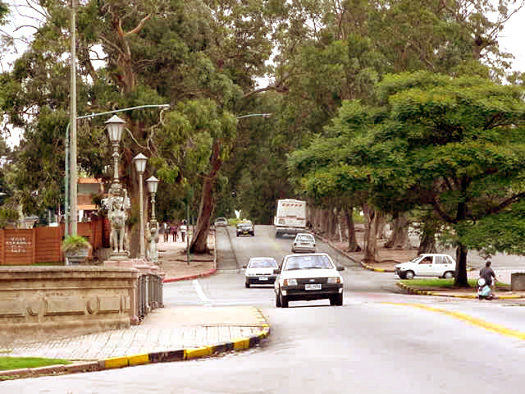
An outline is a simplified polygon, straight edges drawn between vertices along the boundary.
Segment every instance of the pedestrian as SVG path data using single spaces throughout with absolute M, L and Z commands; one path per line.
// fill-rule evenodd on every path
M 181 225 L 180 227 L 181 233 L 182 242 L 185 242 L 185 239 L 187 231 L 186 221 L 184 220 Z
M 159 237 L 161 237 L 164 241 L 164 237 L 165 231 L 166 229 L 164 225 L 165 225 L 165 223 L 161 223 L 159 227 Z
M 484 267 L 480 270 L 480 274 L 479 274 L 481 278 L 485 279 L 486 283 L 489 287 L 493 288 L 493 280 L 492 280 L 494 277 L 494 285 L 495 283 L 495 274 L 492 268 L 491 267 L 491 261 L 487 261 Z
M 169 238 L 169 227 L 167 222 L 163 222 L 161 226 L 161 230 L 163 235 L 163 240 L 164 242 L 168 242 Z
M 170 226 L 169 230 L 169 234 L 172 235 L 172 241 L 175 242 L 176 242 L 177 234 L 177 227 L 175 223 L 172 223 Z

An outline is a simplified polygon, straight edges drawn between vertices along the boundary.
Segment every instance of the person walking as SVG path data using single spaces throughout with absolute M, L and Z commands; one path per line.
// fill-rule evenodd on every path
M 175 242 L 176 242 L 177 228 L 175 223 L 170 224 L 169 233 L 172 237 L 172 241 Z
M 184 220 L 181 225 L 180 227 L 181 233 L 182 242 L 185 242 L 185 238 L 187 234 L 187 230 L 186 221 Z
M 163 222 L 161 226 L 161 232 L 163 235 L 163 240 L 164 242 L 168 242 L 169 238 L 169 226 L 167 222 Z

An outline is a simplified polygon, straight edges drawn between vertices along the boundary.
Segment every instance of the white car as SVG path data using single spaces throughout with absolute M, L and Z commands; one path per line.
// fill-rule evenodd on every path
M 310 254 L 294 254 L 285 256 L 282 261 L 279 269 L 276 271 L 279 275 L 275 281 L 274 289 L 276 297 L 276 307 L 288 308 L 289 301 L 302 300 L 306 300 L 329 299 L 331 305 L 335 305 L 339 306 L 343 305 L 343 279 L 339 272 L 345 269 L 341 266 L 336 266 L 328 254 L 324 253 L 314 253 Z
M 402 279 L 412 279 L 416 276 L 420 276 L 441 277 L 449 279 L 454 277 L 456 266 L 455 260 L 450 256 L 446 254 L 421 254 L 409 262 L 402 263 L 395 266 L 395 273 Z
M 315 253 L 316 249 L 316 244 L 315 237 L 308 233 L 298 233 L 295 238 L 292 244 L 292 248 L 291 249 L 292 253 L 306 252 L 309 253 Z
M 278 268 L 277 262 L 274 258 L 268 257 L 251 257 L 247 265 L 242 268 L 246 268 L 245 275 L 245 287 L 248 288 L 253 284 L 273 284 L 275 281 L 277 275 L 273 271 Z

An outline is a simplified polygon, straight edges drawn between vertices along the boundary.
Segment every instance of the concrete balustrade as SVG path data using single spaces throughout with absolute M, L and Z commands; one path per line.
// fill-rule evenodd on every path
M 511 276 L 511 290 L 514 291 L 525 291 L 525 272 L 518 272 L 516 273 L 512 273 Z
M 18 266 L 14 267 L 0 267 L 0 342 L 5 344 L 16 339 L 24 339 L 48 337 L 59 337 L 63 335 L 77 335 L 112 329 L 125 328 L 137 323 L 138 296 L 137 287 L 140 271 L 134 268 L 87 266 L 61 267 L 27 267 Z

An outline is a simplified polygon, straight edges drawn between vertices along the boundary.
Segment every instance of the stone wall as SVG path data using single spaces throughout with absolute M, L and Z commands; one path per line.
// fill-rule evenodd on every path
M 136 288 L 139 271 L 131 268 L 84 266 L 64 267 L 26 267 L 18 266 L 16 267 L 0 267 L 0 342 L 8 343 L 16 339 L 25 340 L 30 339 L 55 338 L 63 336 L 78 335 L 111 329 L 128 328 L 131 322 L 136 321 Z
M 512 273 L 511 276 L 511 290 L 514 291 L 525 291 L 525 272 L 519 272 L 517 273 Z

